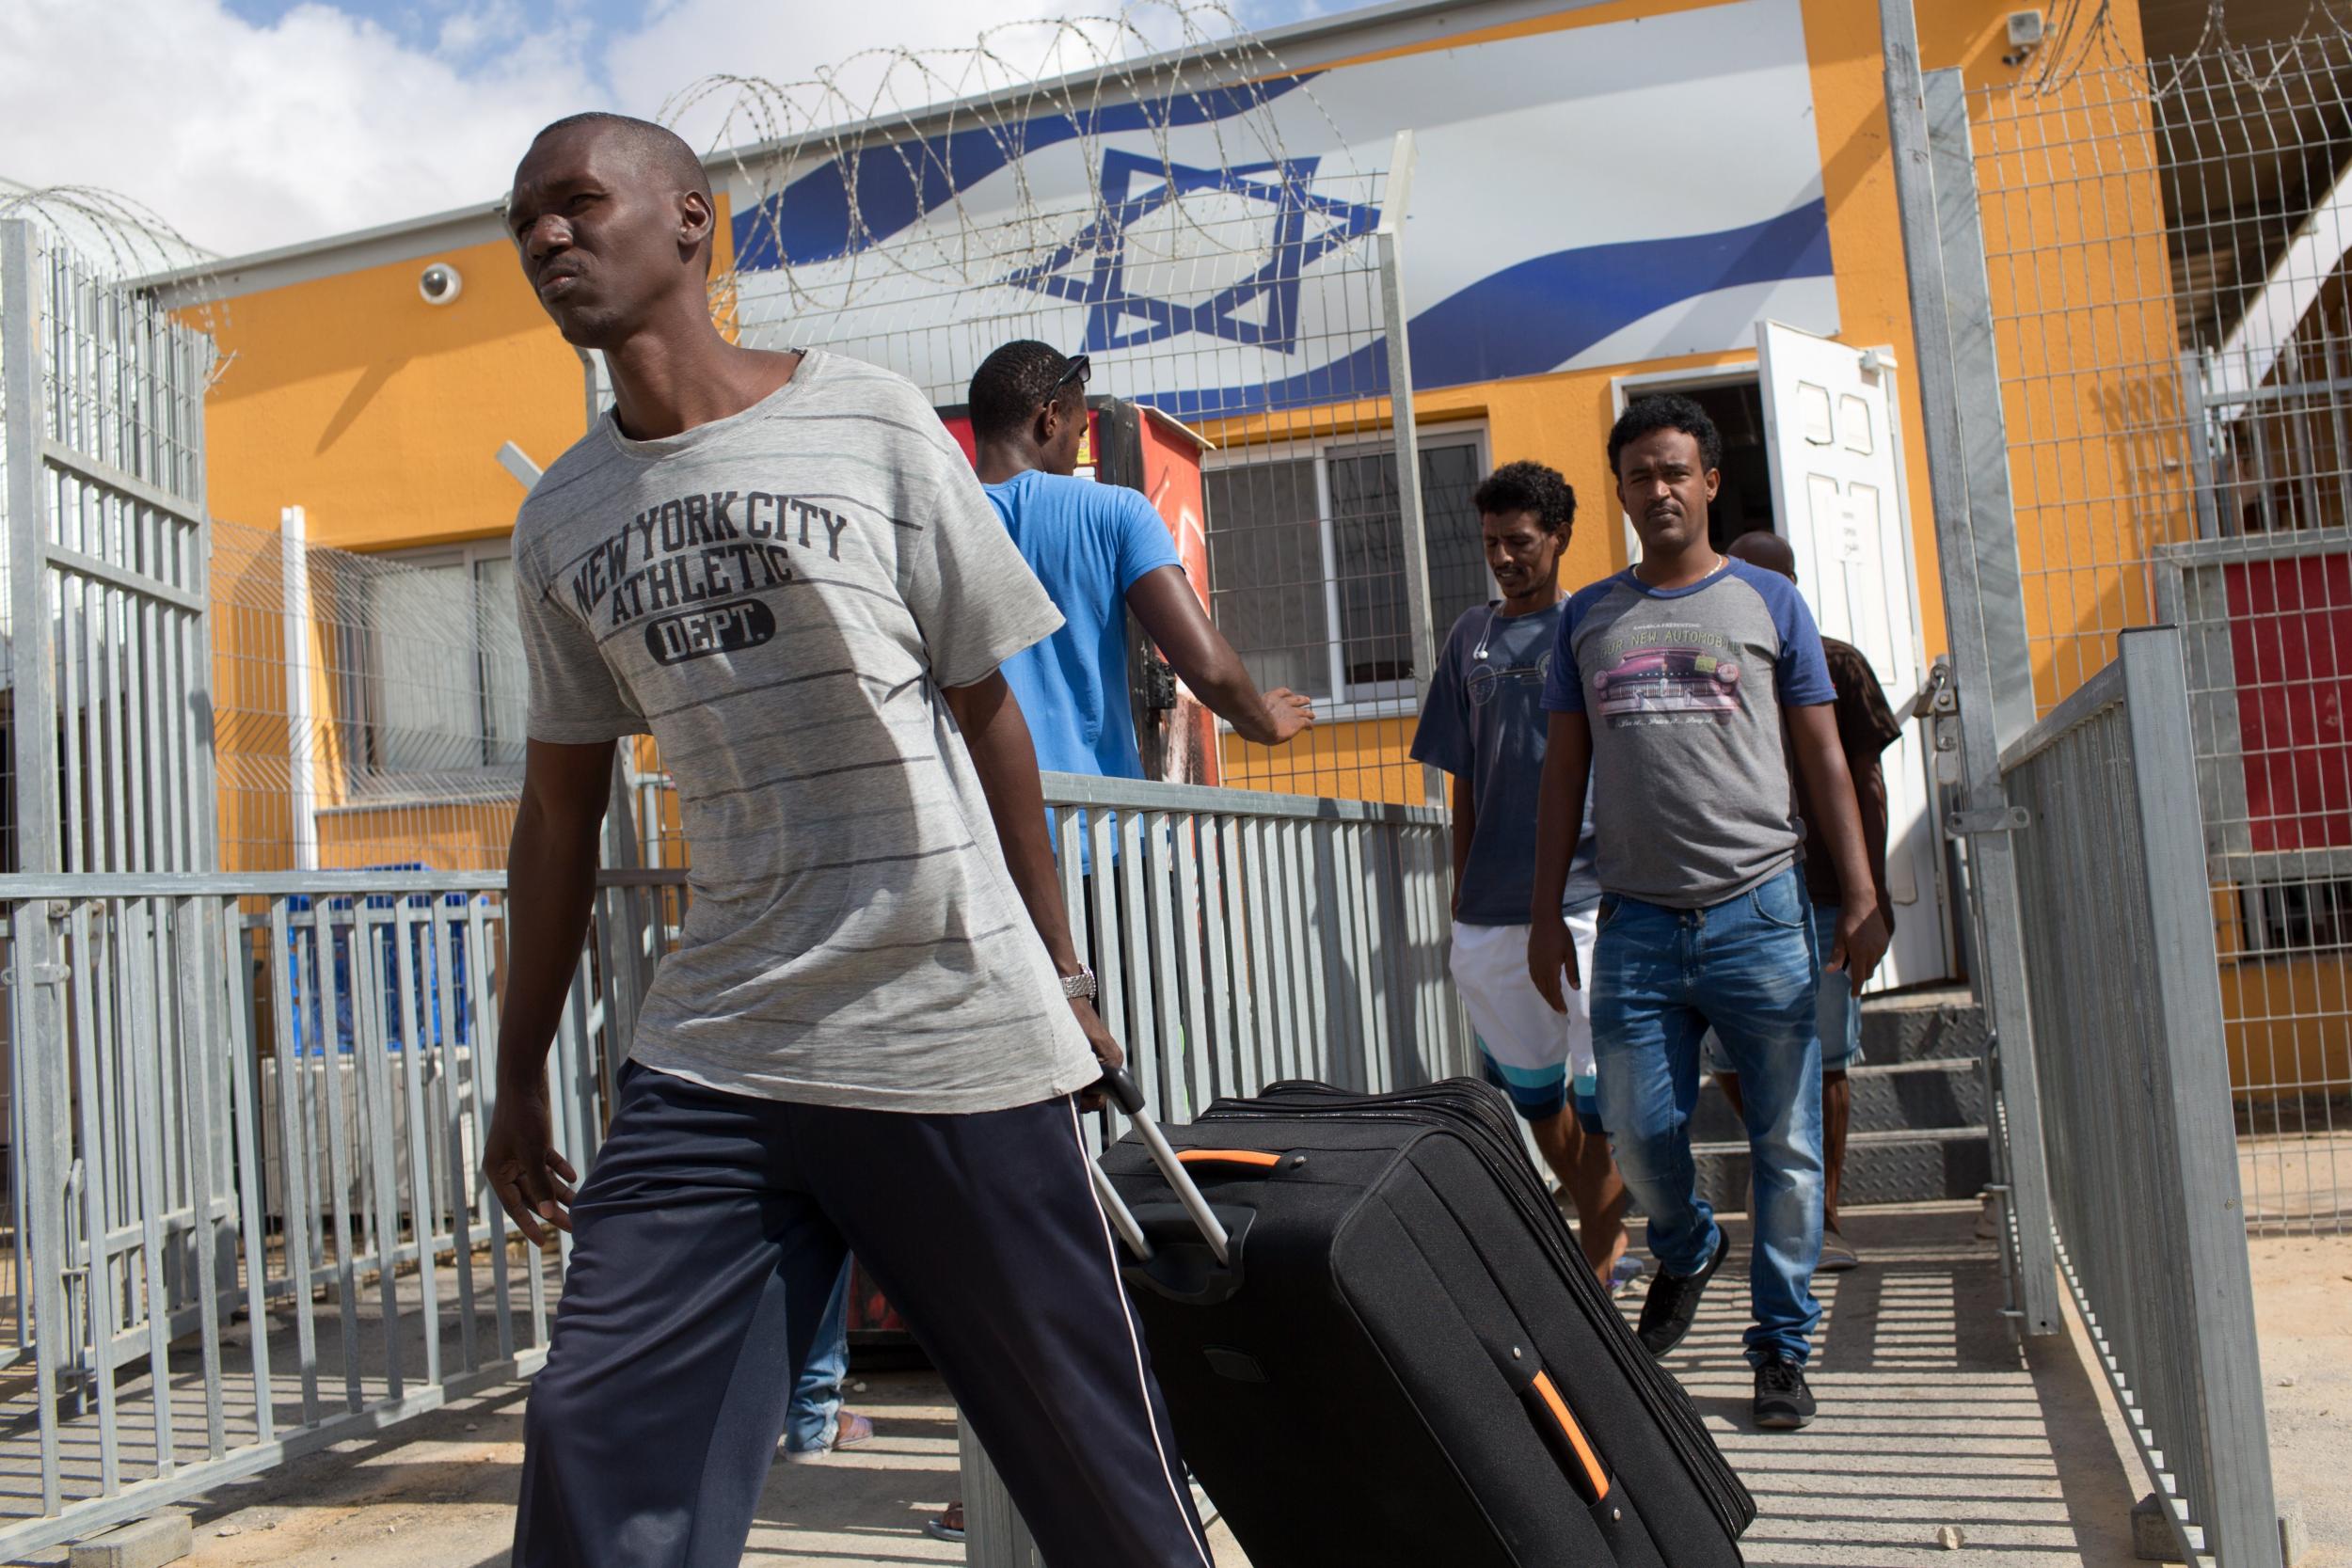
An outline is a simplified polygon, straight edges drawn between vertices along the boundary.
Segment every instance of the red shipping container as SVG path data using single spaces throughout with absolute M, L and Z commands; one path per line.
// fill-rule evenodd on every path
M 2251 848 L 2257 851 L 2318 849 L 2352 846 L 2352 745 L 2346 745 L 2345 706 L 2352 690 L 2352 557 L 2339 553 L 2224 565 Z

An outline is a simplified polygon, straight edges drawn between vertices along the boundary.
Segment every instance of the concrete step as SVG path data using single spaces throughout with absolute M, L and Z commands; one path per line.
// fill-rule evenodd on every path
M 1988 1034 L 1983 1013 L 1967 988 L 1933 988 L 1866 997 L 1862 1006 L 1862 1033 L 1865 1063 L 1884 1067 L 1910 1062 L 1981 1057 L 1988 1048 Z
M 1984 1130 L 1979 1127 L 1859 1133 L 1849 1137 L 1840 1207 L 1974 1198 L 1990 1180 L 1990 1148 Z M 1701 1144 L 1693 1147 L 1698 1189 L 1712 1204 L 1735 1212 L 1745 1212 L 1750 1156 L 1745 1142 Z
M 1849 1072 L 1851 1128 L 1853 1132 L 1889 1132 L 1983 1127 L 1986 1123 L 1981 1070 L 1976 1058 L 1908 1062 L 1885 1066 L 1867 1064 Z M 1692 1138 L 1704 1144 L 1742 1141 L 1745 1131 L 1711 1077 L 1703 1083 L 1693 1114 Z

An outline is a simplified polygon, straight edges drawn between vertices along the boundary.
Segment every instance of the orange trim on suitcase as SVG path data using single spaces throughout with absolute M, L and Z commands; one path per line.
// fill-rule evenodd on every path
M 1184 1164 L 1232 1164 L 1270 1168 L 1279 1165 L 1281 1155 L 1260 1150 L 1193 1148 L 1181 1151 L 1178 1158 Z
M 1534 1381 L 1534 1387 L 1568 1440 L 1584 1469 L 1592 1488 L 1592 1501 L 1597 1503 L 1607 1496 L 1610 1486 L 1606 1473 L 1562 1398 L 1548 1372 L 1539 1371 Z

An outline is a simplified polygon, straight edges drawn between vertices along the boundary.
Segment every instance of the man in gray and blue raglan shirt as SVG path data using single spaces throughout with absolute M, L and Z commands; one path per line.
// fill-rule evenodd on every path
M 1846 888 L 1871 888 L 1859 817 L 1832 709 L 1835 695 L 1813 619 L 1791 580 L 1718 553 L 1708 537 L 1708 506 L 1719 486 L 1720 438 L 1705 412 L 1686 399 L 1661 396 L 1633 404 L 1613 429 L 1608 449 L 1621 500 L 1644 544 L 1639 564 L 1573 594 L 1562 622 L 1543 705 L 1550 712 L 1528 945 L 1531 975 L 1555 1007 L 1581 979 L 1560 903 L 1590 784 L 1603 892 L 1594 959 L 1592 1011 L 1599 1103 L 1622 1176 L 1649 1219 L 1649 1243 L 1660 1263 L 1637 1334 L 1661 1357 L 1681 1341 L 1729 1243 L 1695 1186 L 1689 1123 L 1699 1083 L 1700 1039 L 1711 1024 L 1740 1078 L 1756 1197 L 1751 1284 L 1755 1321 L 1746 1337 L 1759 1426 L 1805 1426 L 1816 1408 L 1802 1371 L 1820 1309 L 1809 1288 L 1822 1235 L 1821 1067 L 1815 1021 L 1816 978 L 1825 967 L 1858 991 L 1887 944 L 1875 899 L 1865 895 L 1842 909 L 1830 954 L 1819 957 L 1801 863 L 1804 834 L 1789 767 L 1793 757 Z

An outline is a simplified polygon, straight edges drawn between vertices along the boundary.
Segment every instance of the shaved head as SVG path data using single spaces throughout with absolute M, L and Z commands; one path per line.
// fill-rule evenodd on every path
M 611 112 L 590 111 L 563 118 L 544 127 L 533 139 L 534 147 L 557 134 L 587 129 L 615 138 L 629 150 L 633 161 L 642 171 L 670 182 L 677 192 L 697 192 L 708 200 L 713 196 L 704 165 L 690 145 L 673 131 L 653 122 Z
M 663 330 L 691 335 L 711 330 L 707 290 L 717 240 L 717 215 L 708 177 L 690 146 L 674 133 L 648 121 L 598 111 L 562 119 L 538 133 L 517 168 L 504 213 L 528 280 L 568 341 L 580 347 L 609 348 L 659 320 L 669 324 Z
M 1743 534 L 1728 546 L 1728 554 L 1759 568 L 1776 573 L 1795 580 L 1797 574 L 1793 549 L 1786 539 L 1772 531 L 1757 530 Z

